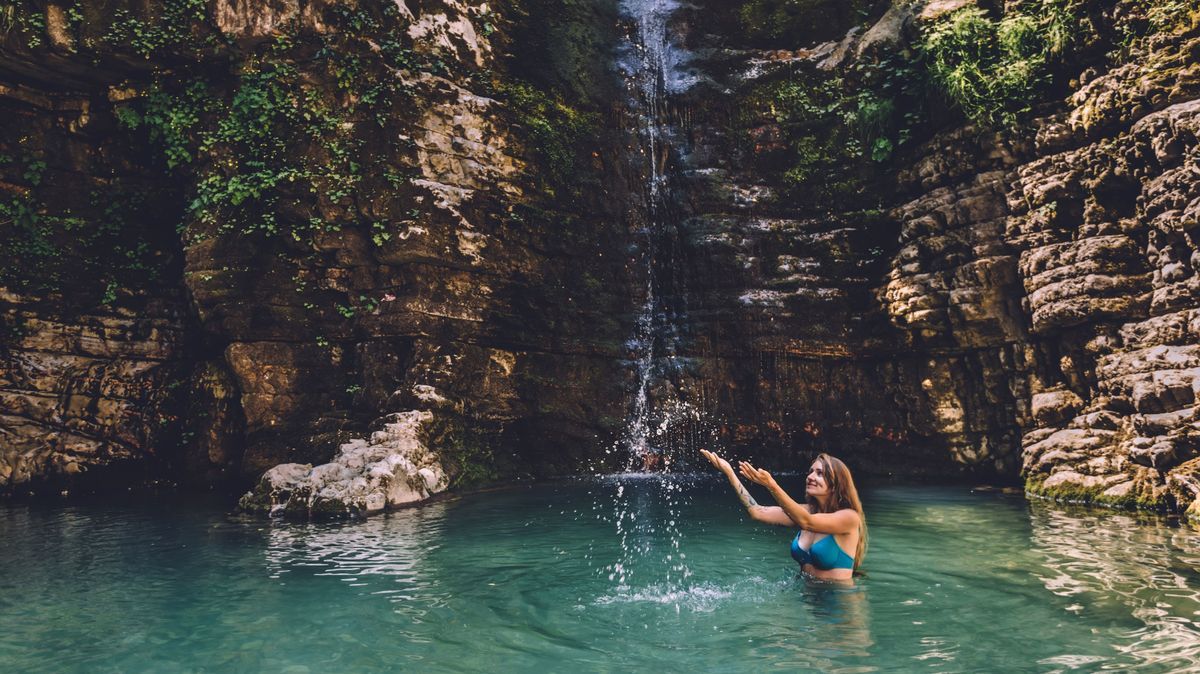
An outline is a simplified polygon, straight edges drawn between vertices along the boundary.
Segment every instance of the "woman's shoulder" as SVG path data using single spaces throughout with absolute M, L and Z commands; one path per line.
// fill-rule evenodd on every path
M 846 507 L 833 512 L 833 513 L 843 517 L 851 518 L 857 523 L 862 517 L 860 513 L 853 508 Z

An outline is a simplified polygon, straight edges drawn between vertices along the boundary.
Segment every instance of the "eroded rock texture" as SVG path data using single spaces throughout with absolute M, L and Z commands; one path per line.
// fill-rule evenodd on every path
M 820 449 L 848 457 L 858 471 L 1023 478 L 1034 494 L 1200 511 L 1198 226 L 1200 29 L 1191 13 L 1146 38 L 1122 42 L 1122 25 L 1147 21 L 1154 4 L 1133 0 L 1079 4 L 1088 32 L 1018 125 L 972 126 L 940 99 L 907 145 L 846 152 L 823 143 L 857 108 L 838 108 L 831 89 L 918 62 L 913 44 L 923 27 L 979 2 L 813 3 L 793 43 L 781 47 L 770 22 L 746 33 L 744 3 L 681 3 L 668 20 L 672 53 L 654 96 L 621 91 L 609 63 L 640 59 L 646 50 L 608 51 L 636 21 L 617 18 L 617 3 L 418 1 L 368 7 L 349 1 L 32 5 L 13 14 L 0 62 L 0 181 L 6 237 L 3 255 L 0 488 L 29 490 L 118 464 L 201 484 L 262 479 L 246 506 L 295 512 L 366 512 L 426 497 L 461 480 L 564 473 L 602 464 L 644 392 L 654 446 L 672 451 L 708 444 L 788 467 Z M 789 118 L 770 102 L 787 99 L 817 119 Z
M 458 480 L 575 471 L 588 447 L 613 434 L 624 414 L 622 357 L 629 281 L 619 247 L 620 218 L 604 220 L 603 194 L 554 195 L 527 126 L 554 112 L 554 101 L 508 70 L 517 7 L 453 0 L 364 7 L 355 2 L 191 3 L 172 0 L 162 4 L 83 7 L 83 17 L 53 6 L 18 8 L 1 60 L 5 113 L 3 178 L 13 236 L 2 298 L 5 324 L 0 485 L 7 493 L 71 483 L 107 465 L 155 466 L 146 473 L 179 481 L 245 483 L 282 464 L 321 466 L 322 488 L 344 494 L 340 507 L 323 496 L 319 510 L 368 511 L 426 497 Z M 107 239 L 72 244 L 73 233 L 107 228 L 135 264 L 113 267 Z M 121 222 L 109 222 L 113 183 L 141 188 Z M 578 151 L 601 161 L 599 139 Z M 296 497 L 294 511 L 312 510 L 309 499 Z M 390 437 L 402 417 L 405 441 Z M 146 245 L 124 238 L 146 230 Z M 268 482 L 291 470 L 268 472 Z
M 0 483 L 6 490 L 61 476 L 77 476 L 92 468 L 132 460 L 159 461 L 161 445 L 181 445 L 179 423 L 195 353 L 189 346 L 186 302 L 178 282 L 178 250 L 171 242 L 172 219 L 179 215 L 179 192 L 140 164 L 142 157 L 132 146 L 108 139 L 113 127 L 100 113 L 108 104 L 103 86 L 76 79 L 76 91 L 61 92 L 54 63 L 7 62 L 7 83 L 0 87 L 0 113 L 5 121 L 0 143 L 0 180 L 4 290 L 0 294 L 0 323 L 3 327 L 0 368 Z M 131 283 L 141 286 L 136 293 L 126 289 Z M 228 467 L 220 459 L 214 469 Z
M 1030 129 L 984 133 L 968 127 L 940 132 L 920 149 L 896 177 L 902 202 L 889 213 L 900 225 L 899 243 L 878 298 L 913 353 L 927 353 L 930 377 L 921 382 L 927 397 L 920 406 L 937 420 L 926 428 L 965 463 L 993 462 L 1003 470 L 1019 465 L 1030 492 L 1059 498 L 1194 511 L 1195 489 L 1195 346 L 1197 165 L 1197 33 L 1191 19 L 1174 31 L 1145 40 L 1117 64 L 1086 67 L 1062 106 L 1051 101 Z M 1119 2 L 1103 15 L 1134 21 L 1144 6 Z
M 805 197 L 781 195 L 773 155 L 793 161 L 809 147 L 787 143 L 807 131 L 771 108 L 747 120 L 745 99 L 763 82 L 821 82 L 821 72 L 845 73 L 900 52 L 926 23 L 974 2 L 891 7 L 869 29 L 853 28 L 842 38 L 796 51 L 732 48 L 702 12 L 680 20 L 705 81 L 678 104 L 689 141 L 679 159 L 689 215 L 682 229 L 691 271 L 688 295 L 696 333 L 691 343 L 694 395 L 725 418 L 757 420 L 748 431 L 752 444 L 844 452 L 862 465 L 893 466 L 898 455 L 929 472 L 963 471 L 1004 476 L 1020 471 L 1031 493 L 1114 504 L 1189 509 L 1195 494 L 1195 305 L 1197 176 L 1195 20 L 1186 19 L 1117 58 L 1090 44 L 1064 99 L 1048 98 L 1028 125 L 991 131 L 960 123 L 945 124 L 926 142 L 896 159 L 895 170 L 865 185 L 882 191 L 883 212 L 865 212 L 855 203 L 828 203 L 816 213 Z M 1119 32 L 1115 22 L 1144 20 L 1145 3 L 1093 6 L 1088 30 Z M 736 142 L 739 123 L 752 142 L 749 148 Z M 812 96 L 814 120 L 823 102 Z
M 675 99 L 682 140 L 678 146 L 680 264 L 687 270 L 680 286 L 688 316 L 680 348 L 689 365 L 679 386 L 716 426 L 716 442 L 791 466 L 817 450 L 853 457 L 857 470 L 881 473 L 1011 475 L 1019 468 L 1020 419 L 1027 406 L 1027 383 L 1017 375 L 1025 370 L 1027 326 L 1020 310 L 1016 256 L 1003 240 L 1008 175 L 1016 161 L 1010 141 L 961 130 L 946 133 L 899 172 L 859 187 L 877 194 L 832 199 L 785 186 L 779 178 L 781 162 L 795 161 L 788 136 L 807 131 L 799 121 L 782 119 L 772 106 L 751 102 L 763 86 L 821 87 L 817 77 L 875 45 L 897 43 L 910 10 L 887 12 L 869 32 L 854 28 L 842 39 L 795 51 L 747 48 L 716 32 L 735 20 L 710 3 L 707 10 L 681 14 L 678 29 L 694 55 L 688 66 L 704 75 L 691 91 Z

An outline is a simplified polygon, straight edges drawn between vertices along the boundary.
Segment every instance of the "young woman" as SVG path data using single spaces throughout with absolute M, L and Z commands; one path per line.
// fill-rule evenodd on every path
M 808 575 L 821 580 L 849 580 L 865 555 L 867 536 L 865 515 L 849 470 L 842 461 L 826 454 L 820 454 L 812 464 L 806 479 L 806 503 L 798 503 L 779 486 L 768 472 L 743 461 L 738 467 L 742 476 L 768 489 L 779 506 L 760 506 L 748 493 L 729 462 L 712 452 L 702 449 L 701 454 L 726 476 L 752 519 L 769 524 L 783 526 L 798 526 L 801 530 L 793 540 L 791 548 L 792 555 Z

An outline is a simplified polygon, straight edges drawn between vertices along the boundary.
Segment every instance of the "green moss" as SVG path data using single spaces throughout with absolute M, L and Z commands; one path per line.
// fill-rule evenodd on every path
M 1200 3 L 1196 0 L 1143 0 L 1149 32 L 1154 33 L 1170 33 L 1182 31 L 1200 25 Z
M 610 67 L 612 61 L 611 46 L 617 43 L 618 3 L 613 0 L 501 0 L 499 13 L 512 18 L 512 23 L 504 26 L 513 38 L 504 46 L 513 56 L 504 78 L 520 80 L 576 108 L 601 109 L 617 94 L 618 87 Z
M 1200 499 L 1194 499 L 1184 511 L 1183 515 L 1186 520 L 1195 524 L 1200 524 Z
M 421 441 L 437 454 L 450 480 L 449 488 L 464 488 L 475 487 L 494 482 L 498 479 L 497 461 L 491 444 L 486 436 L 475 429 L 473 421 L 451 415 L 445 412 L 438 412 L 431 421 L 421 427 Z
M 594 141 L 599 132 L 599 116 L 568 104 L 562 97 L 519 80 L 495 82 L 496 93 L 514 114 L 527 138 L 528 145 L 536 157 L 537 170 L 535 177 L 539 179 L 549 196 L 570 196 L 583 185 L 579 178 L 589 173 L 586 160 L 589 143 Z
M 902 54 L 884 54 L 874 60 L 861 62 L 841 73 L 825 72 L 809 65 L 797 67 L 760 82 L 745 91 L 737 122 L 748 143 L 747 151 L 757 157 L 764 173 L 778 175 L 789 203 L 819 209 L 830 209 L 849 200 L 860 202 L 878 168 L 891 160 L 896 152 L 915 140 L 924 124 L 927 78 L 919 63 Z M 775 129 L 763 124 L 774 124 L 779 137 L 774 138 Z
M 1027 478 L 1025 486 L 1026 493 L 1033 496 L 1061 502 L 1097 505 L 1116 508 L 1161 511 L 1165 509 L 1165 503 L 1141 490 L 1134 489 L 1124 496 L 1111 496 L 1103 493 L 1108 487 L 1086 487 L 1076 484 L 1064 483 L 1051 487 L 1045 486 L 1045 479 L 1040 478 Z
M 840 38 L 849 27 L 867 18 L 872 9 L 881 3 L 868 0 L 746 0 L 736 4 L 736 21 L 741 33 L 738 37 L 750 44 L 761 47 L 788 46 L 799 41 L 816 41 Z

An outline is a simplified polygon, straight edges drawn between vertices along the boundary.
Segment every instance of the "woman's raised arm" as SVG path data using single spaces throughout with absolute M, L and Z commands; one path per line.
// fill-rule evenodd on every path
M 768 471 L 756 468 L 747 462 L 741 461 L 739 467 L 741 474 L 752 481 L 766 487 L 786 515 L 800 527 L 817 533 L 844 534 L 856 530 L 859 525 L 859 514 L 852 509 L 843 509 L 830 513 L 811 513 L 807 505 L 796 502 L 777 483 Z
M 755 501 L 738 478 L 731 465 L 724 459 L 712 452 L 701 449 L 701 454 L 726 476 L 738 497 L 747 510 L 751 518 L 757 521 L 778 526 L 797 526 L 796 522 L 780 506 L 762 506 Z M 807 506 L 801 505 L 799 506 L 807 512 Z

